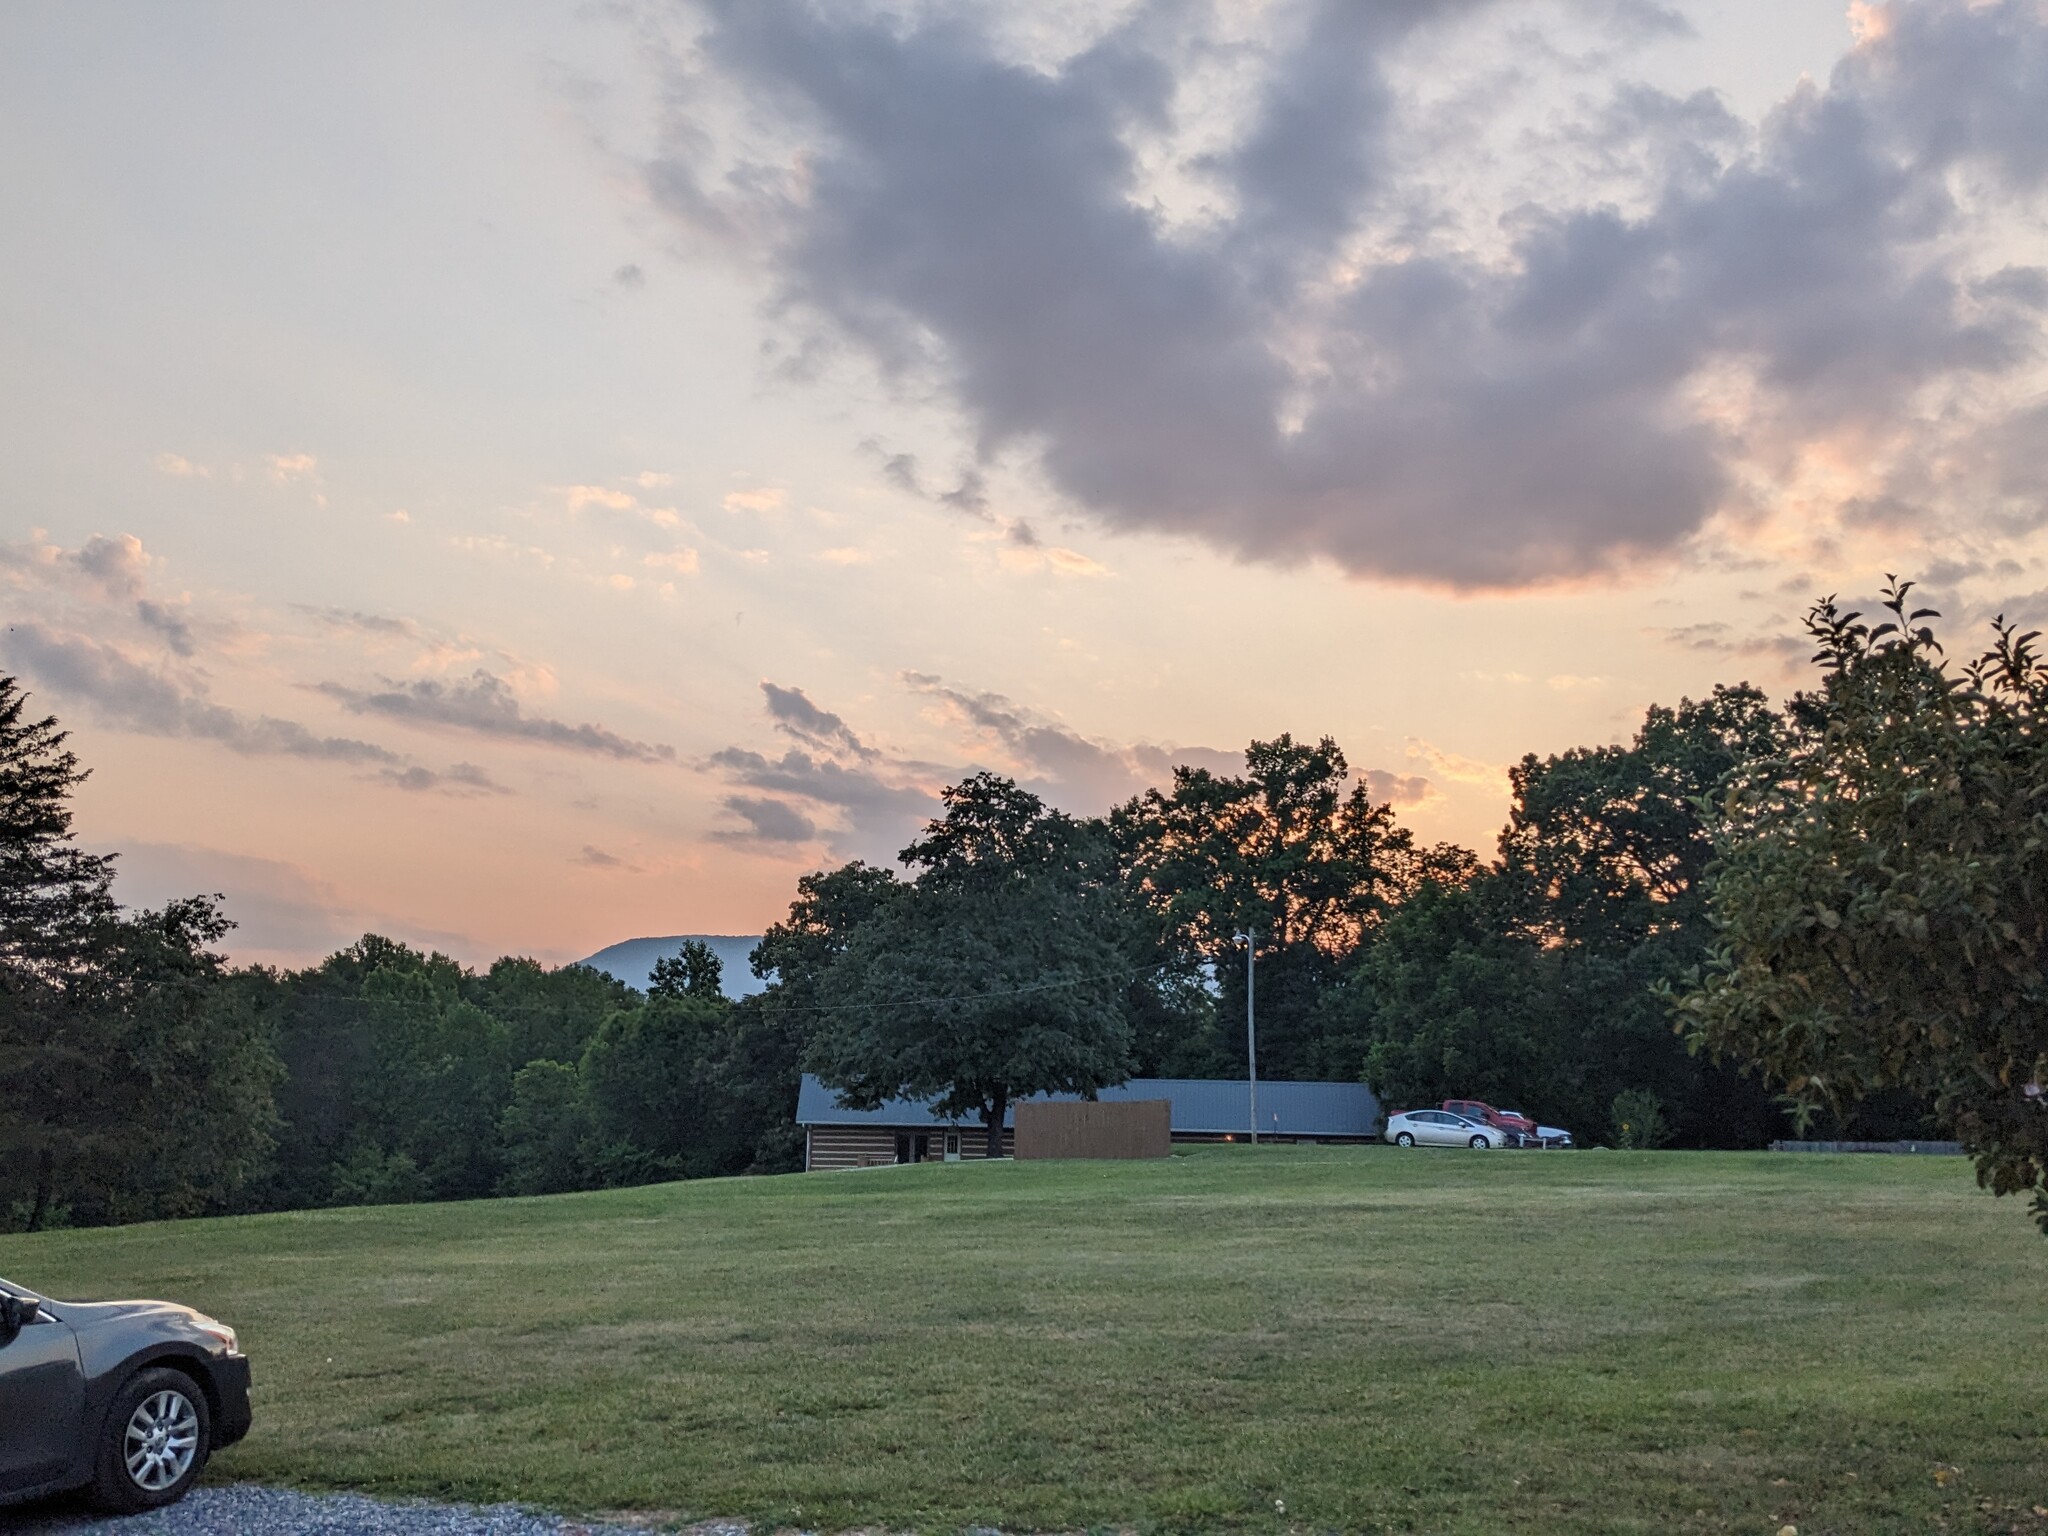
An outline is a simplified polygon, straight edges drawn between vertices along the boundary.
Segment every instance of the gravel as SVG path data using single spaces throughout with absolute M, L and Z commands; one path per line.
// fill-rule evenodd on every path
M 314 1494 L 241 1485 L 198 1488 L 169 1508 L 124 1518 L 49 1508 L 0 1513 L 0 1530 L 11 1536 L 211 1536 L 627 1536 L 646 1536 L 646 1527 L 594 1524 L 503 1505 L 483 1507 L 416 1502 L 386 1502 L 354 1494 Z M 743 1536 L 745 1525 L 719 1522 L 691 1528 L 707 1536 L 728 1531 Z

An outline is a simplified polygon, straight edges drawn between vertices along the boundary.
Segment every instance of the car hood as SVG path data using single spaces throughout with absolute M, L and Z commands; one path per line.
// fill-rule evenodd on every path
M 117 1323 L 151 1322 L 175 1328 L 181 1326 L 192 1329 L 215 1324 L 215 1320 L 193 1308 L 161 1301 L 141 1300 L 88 1303 L 67 1302 L 53 1299 L 51 1305 L 56 1314 L 76 1331 L 82 1332 Z

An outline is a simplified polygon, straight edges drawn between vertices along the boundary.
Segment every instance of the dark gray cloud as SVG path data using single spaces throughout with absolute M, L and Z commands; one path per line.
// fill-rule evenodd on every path
M 1589 572 L 1680 544 L 1734 496 L 1759 435 L 1922 431 L 1918 404 L 1932 384 L 2010 375 L 2040 351 L 2041 311 L 2026 279 L 1982 281 L 1970 258 L 1976 215 L 1951 189 L 1952 173 L 1981 176 L 2004 197 L 2033 197 L 2048 177 L 2048 23 L 2033 0 L 1929 0 L 1885 10 L 1891 28 L 1846 57 L 1825 87 L 1802 83 L 1752 135 L 1710 97 L 1676 99 L 1624 84 L 1600 120 L 1615 145 L 1647 144 L 1626 209 L 1589 200 L 1503 211 L 1503 251 L 1469 250 L 1431 199 L 1428 165 L 1404 163 L 1398 58 L 1411 38 L 1485 10 L 1483 2 L 1312 0 L 1279 8 L 1256 105 L 1236 143 L 1188 168 L 1217 188 L 1209 219 L 1173 224 L 1147 196 L 1139 136 L 1172 124 L 1176 68 L 1196 43 L 1202 7 L 1152 6 L 1065 62 L 1021 61 L 951 8 L 917 19 L 795 0 L 705 0 L 704 71 L 673 82 L 681 104 L 719 81 L 802 134 L 802 184 L 768 164 L 715 164 L 687 111 L 648 183 L 670 212 L 769 267 L 786 312 L 811 313 L 898 376 L 939 380 L 967 415 L 979 452 L 1034 451 L 1053 486 L 1115 526 L 1194 535 L 1246 559 L 1331 559 L 1347 570 L 1470 586 L 1517 585 Z M 1762 392 L 1752 420 L 1703 406 L 1702 381 L 1730 369 L 1753 378 Z M 1639 34 L 1683 27 L 1669 7 L 1627 0 L 1608 7 L 1617 26 Z M 2037 481 L 2045 453 L 2038 441 L 2021 457 Z
M 437 679 L 384 679 L 378 688 L 359 688 L 335 682 L 320 683 L 316 689 L 354 713 L 501 739 L 528 742 L 630 762 L 658 763 L 675 761 L 673 747 L 635 741 L 596 724 L 574 724 L 526 713 L 506 681 L 480 668 L 468 677 L 450 682 Z
M 800 688 L 785 688 L 764 680 L 761 685 L 769 715 L 777 728 L 800 742 L 829 751 L 843 751 L 859 758 L 871 758 L 876 755 L 839 716 L 814 704 Z
M 712 754 L 709 763 L 739 785 L 802 798 L 847 812 L 857 827 L 898 823 L 907 815 L 915 822 L 922 819 L 936 802 L 929 790 L 897 779 L 895 773 L 909 770 L 910 765 L 891 764 L 888 771 L 844 763 L 795 748 L 773 758 L 746 748 L 731 747 Z
M 746 824 L 743 830 L 717 832 L 711 835 L 718 841 L 775 845 L 792 845 L 812 842 L 819 836 L 819 829 L 809 817 L 785 801 L 758 797 L 732 795 L 724 798 L 722 805 Z

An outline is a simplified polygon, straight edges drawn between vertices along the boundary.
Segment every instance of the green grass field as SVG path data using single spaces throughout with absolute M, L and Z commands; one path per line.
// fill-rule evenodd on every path
M 258 1369 L 258 1427 L 210 1477 L 698 1517 L 738 1514 L 814 1527 L 1469 1532 L 1888 1532 L 2048 1530 L 2048 1246 L 2018 1205 L 1981 1194 L 1962 1159 L 1684 1154 L 1399 1153 L 1390 1149 L 1222 1148 L 1154 1163 L 955 1165 L 704 1183 L 535 1200 L 336 1211 L 0 1239 L 0 1273 L 61 1296 L 170 1295 L 236 1323 Z

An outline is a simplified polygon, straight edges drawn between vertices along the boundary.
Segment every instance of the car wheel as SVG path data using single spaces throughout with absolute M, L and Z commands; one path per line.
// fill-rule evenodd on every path
M 1469 1140 L 1469 1146 L 1476 1150 L 1488 1150 L 1491 1146 L 1490 1139 L 1483 1135 L 1475 1134 Z
M 1406 1147 L 1414 1147 L 1415 1139 L 1411 1133 L 1402 1132 L 1397 1134 L 1395 1141 L 1397 1146 Z
M 204 1394 L 191 1377 L 170 1368 L 140 1370 L 116 1395 L 106 1417 L 95 1470 L 94 1492 L 97 1502 L 113 1512 L 128 1513 L 165 1506 L 183 1497 L 204 1469 L 211 1447 L 210 1411 Z

